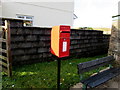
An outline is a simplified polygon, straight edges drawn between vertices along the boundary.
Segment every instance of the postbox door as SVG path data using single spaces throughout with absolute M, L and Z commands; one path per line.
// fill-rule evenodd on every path
M 60 46 L 59 50 L 60 56 L 58 57 L 64 57 L 69 56 L 69 50 L 70 46 L 69 48 L 70 44 L 70 38 L 66 38 L 62 37 L 60 39 Z

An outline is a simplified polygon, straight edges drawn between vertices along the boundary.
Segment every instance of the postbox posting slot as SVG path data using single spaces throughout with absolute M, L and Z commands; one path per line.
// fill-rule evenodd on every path
M 71 33 L 68 31 L 60 31 L 60 33 Z

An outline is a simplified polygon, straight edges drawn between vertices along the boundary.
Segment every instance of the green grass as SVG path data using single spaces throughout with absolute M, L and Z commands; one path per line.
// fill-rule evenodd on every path
M 13 76 L 10 78 L 8 77 L 4 74 L 3 73 L 2 82 L 3 88 L 56 88 L 57 84 L 56 81 L 57 83 L 57 61 L 52 61 L 54 62 L 46 62 L 29 65 L 26 65 L 18 67 L 13 67 Z M 84 58 L 76 59 L 62 60 L 61 63 L 61 88 L 68 88 L 74 85 L 80 81 L 79 75 L 77 73 L 77 64 L 83 62 L 89 61 L 92 60 L 106 56 L 107 55 L 103 55 L 99 56 Z M 85 73 L 84 76 L 86 77 L 92 74 L 94 72 L 87 72 L 89 73 Z

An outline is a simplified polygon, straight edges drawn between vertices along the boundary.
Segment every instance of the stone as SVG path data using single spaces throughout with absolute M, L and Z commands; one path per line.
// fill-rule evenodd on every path
M 113 18 L 112 29 L 111 34 L 110 41 L 108 54 L 111 55 L 113 55 L 114 56 L 116 60 L 114 61 L 116 61 L 115 64 L 116 67 L 120 67 L 120 18 L 119 20 L 120 16 L 119 15 L 114 17 Z M 116 18 L 118 19 L 113 19 Z

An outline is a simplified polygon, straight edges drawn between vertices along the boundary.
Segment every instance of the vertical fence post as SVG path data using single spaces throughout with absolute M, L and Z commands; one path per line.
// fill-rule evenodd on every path
M 5 24 L 7 28 L 6 29 L 6 41 L 7 39 L 6 43 L 7 57 L 7 64 L 8 66 L 7 65 L 8 69 L 8 77 L 12 76 L 12 63 L 11 50 L 11 40 L 10 27 L 10 21 L 6 20 L 5 19 Z
M 0 90 L 2 90 L 2 65 L 0 65 L 0 72 L 1 70 L 0 75 Z M 2 24 L 0 22 L 0 39 L 2 36 Z M 2 42 L 0 42 L 0 48 L 2 48 Z M 2 56 L 2 52 L 0 52 L 1 57 Z M 0 21 L 2 21 L 1 18 Z M 1 60 L 1 59 L 0 58 L 0 60 Z

